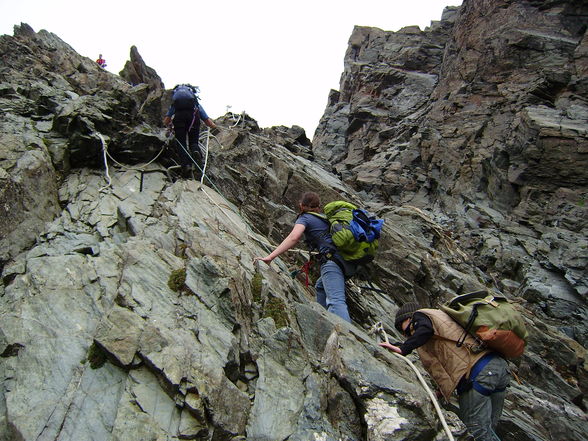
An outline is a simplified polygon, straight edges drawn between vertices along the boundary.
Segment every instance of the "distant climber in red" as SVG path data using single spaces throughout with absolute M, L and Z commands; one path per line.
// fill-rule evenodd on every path
M 99 54 L 99 58 L 96 61 L 96 62 L 100 67 L 105 68 L 107 65 L 105 59 L 102 58 L 102 54 Z

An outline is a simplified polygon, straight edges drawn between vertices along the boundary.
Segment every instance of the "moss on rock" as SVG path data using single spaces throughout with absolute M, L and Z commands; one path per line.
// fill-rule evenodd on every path
M 264 317 L 271 317 L 274 321 L 277 328 L 280 328 L 288 325 L 288 316 L 286 310 L 286 306 L 283 300 L 277 297 L 270 297 L 267 302 L 264 309 Z
M 172 271 L 168 280 L 168 287 L 176 292 L 181 292 L 188 290 L 185 284 L 186 278 L 186 268 L 181 268 L 176 270 Z
M 92 369 L 97 369 L 103 366 L 107 360 L 107 355 L 103 348 L 99 346 L 96 342 L 93 342 L 88 351 L 88 355 L 87 359 Z
M 263 277 L 261 273 L 257 271 L 256 271 L 251 281 L 251 288 L 253 300 L 255 302 L 260 302 L 261 300 L 261 294 L 263 282 Z

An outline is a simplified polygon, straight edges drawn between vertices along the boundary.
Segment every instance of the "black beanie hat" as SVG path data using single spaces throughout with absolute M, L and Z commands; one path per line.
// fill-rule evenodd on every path
M 399 308 L 396 314 L 395 319 L 395 327 L 399 332 L 403 333 L 401 326 L 402 322 L 408 318 L 412 317 L 413 313 L 420 309 L 420 305 L 414 302 L 408 302 Z

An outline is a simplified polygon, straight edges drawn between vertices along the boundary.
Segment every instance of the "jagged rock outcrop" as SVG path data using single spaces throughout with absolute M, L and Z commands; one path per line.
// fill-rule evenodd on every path
M 386 92 L 378 83 L 404 73 L 386 74 L 386 62 L 370 69 L 393 49 L 401 52 L 406 68 L 427 64 L 427 74 L 408 73 L 408 83 L 425 89 L 415 92 L 402 85 L 395 107 L 403 107 L 382 137 L 371 135 L 386 125 L 372 114 L 384 113 L 369 99 L 361 112 L 334 94 L 322 126 L 332 126 L 333 132 L 318 132 L 313 146 L 298 127 L 261 129 L 250 116 L 225 115 L 217 121 L 221 132 L 203 142 L 210 147 L 204 186 L 193 180 L 173 180 L 166 166 L 165 137 L 158 125 L 167 92 L 145 105 L 156 89 L 146 84 L 134 85 L 101 69 L 53 35 L 21 24 L 12 36 L 0 36 L 0 103 L 5 111 L 0 120 L 1 203 L 0 366 L 0 440 L 142 440 L 146 439 L 253 440 L 342 440 L 443 439 L 443 431 L 429 398 L 405 362 L 378 347 L 368 329 L 379 320 L 395 339 L 392 319 L 399 303 L 412 299 L 431 306 L 455 294 L 485 287 L 503 289 L 520 305 L 531 332 L 527 353 L 510 365 L 522 381 L 510 387 L 500 433 L 504 440 L 583 439 L 588 428 L 585 412 L 586 368 L 583 315 L 575 297 L 558 300 L 548 296 L 569 291 L 560 278 L 517 280 L 516 271 L 531 277 L 526 265 L 547 268 L 558 255 L 563 231 L 547 229 L 538 236 L 537 224 L 518 222 L 484 197 L 470 200 L 466 217 L 435 193 L 441 173 L 423 165 L 412 170 L 415 193 L 404 201 L 392 194 L 385 197 L 377 185 L 359 184 L 358 173 L 348 160 L 349 124 L 364 132 L 363 142 L 376 151 L 386 139 L 390 149 L 399 142 L 398 133 L 405 133 L 407 143 L 397 149 L 405 162 L 418 164 L 418 129 L 411 131 L 411 117 L 425 122 L 436 103 L 430 98 L 440 83 L 451 34 L 459 35 L 459 22 L 472 17 L 470 8 L 491 3 L 466 1 L 460 10 L 448 9 L 443 20 L 423 33 L 413 28 L 396 33 L 409 40 L 399 44 L 392 33 L 362 28 L 367 41 L 352 35 L 351 50 L 370 57 L 360 69 L 373 85 L 352 79 L 358 86 Z M 299 194 L 311 189 L 320 193 L 324 201 L 343 198 L 363 203 L 386 220 L 379 258 L 368 272 L 350 283 L 349 302 L 353 324 L 346 324 L 317 306 L 311 289 L 289 274 L 304 261 L 297 249 L 268 266 L 253 264 L 253 257 L 263 255 L 291 229 Z M 468 438 L 452 403 L 444 403 L 444 414 L 457 440 Z M 498 266 L 521 265 L 494 283 Z M 330 138 L 338 145 L 331 156 L 321 139 Z M 464 226 L 474 221 L 482 228 L 467 236 Z M 518 247 L 527 249 L 529 262 L 520 263 Z M 557 317 L 579 314 L 573 324 Z M 366 289 L 366 276 L 380 292 Z M 376 164 L 366 150 L 364 164 Z M 361 154 L 357 137 L 354 152 Z
M 136 46 L 132 46 L 130 50 L 130 60 L 126 62 L 122 70 L 119 75 L 134 85 L 147 84 L 151 91 L 157 91 L 165 89 L 164 84 L 159 76 L 153 68 L 147 66 L 137 49 Z
M 345 181 L 383 201 L 410 204 L 430 211 L 440 219 L 451 216 L 450 227 L 465 248 L 480 256 L 479 266 L 497 277 L 502 289 L 518 292 L 544 309 L 559 309 L 557 299 L 571 302 L 565 314 L 584 307 L 588 287 L 586 249 L 587 148 L 586 27 L 581 18 L 587 16 L 586 4 L 562 1 L 545 4 L 525 1 L 484 2 L 467 0 L 459 10 L 447 8 L 441 21 L 423 33 L 412 26 L 396 33 L 367 28 L 356 28 L 350 40 L 340 92 L 331 92 L 328 108 L 313 140 L 316 159 L 330 164 Z
M 144 99 L 139 111 L 146 121 L 157 126 L 160 121 L 162 99 L 171 100 L 170 94 L 166 94 L 164 84 L 159 76 L 154 69 L 146 65 L 136 46 L 132 46 L 130 50 L 130 60 L 125 63 L 125 65 L 119 75 L 133 85 L 147 85 L 146 91 L 148 94 Z

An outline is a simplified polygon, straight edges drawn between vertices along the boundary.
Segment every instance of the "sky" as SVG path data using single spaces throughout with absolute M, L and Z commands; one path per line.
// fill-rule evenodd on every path
M 418 25 L 423 31 L 432 21 L 440 20 L 444 8 L 449 5 L 458 6 L 462 0 L 311 0 L 283 1 L 277 0 L 169 1 L 101 0 L 92 2 L 65 0 L 0 0 L 0 35 L 13 35 L 14 24 L 27 23 L 36 31 L 44 29 L 57 35 L 82 55 L 95 60 L 101 53 L 110 72 L 119 74 L 129 57 L 131 46 L 135 45 L 147 65 L 155 70 L 169 90 L 179 83 L 190 83 L 200 87 L 200 101 L 211 118 L 221 117 L 229 110 L 235 113 L 247 112 L 261 127 L 298 125 L 304 128 L 310 140 L 326 107 L 329 90 L 338 88 L 349 38 L 355 25 L 376 27 L 389 31 L 396 31 L 406 26 Z

